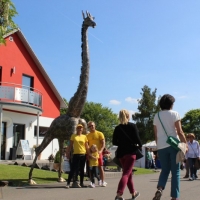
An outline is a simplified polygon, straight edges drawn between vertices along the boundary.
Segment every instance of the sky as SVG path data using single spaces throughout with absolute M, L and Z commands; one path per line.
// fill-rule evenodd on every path
M 200 96 L 199 90 L 200 80 L 200 9 L 200 0 L 128 0 L 81 0 L 42 0 L 38 1 L 28 0 L 12 0 L 18 12 L 14 20 L 19 27 L 57 89 L 62 97 L 66 98 L 69 101 L 76 91 L 79 83 L 80 70 L 81 66 L 81 28 L 83 20 L 82 14 L 82 10 L 90 12 L 95 18 L 97 26 L 88 30 L 88 39 L 90 55 L 90 73 L 89 86 L 87 98 L 89 102 L 101 103 L 103 107 L 108 107 L 116 114 L 122 109 L 126 109 L 133 113 L 138 111 L 138 104 L 137 99 L 141 98 L 142 88 L 146 85 L 153 91 L 157 89 L 157 97 L 168 93 L 174 96 L 176 100 L 173 109 L 179 112 L 180 116 L 184 117 L 185 113 L 192 109 L 198 109 Z

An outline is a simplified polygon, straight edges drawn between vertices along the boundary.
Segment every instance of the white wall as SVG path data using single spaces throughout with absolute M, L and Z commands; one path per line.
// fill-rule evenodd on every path
M 7 133 L 6 150 L 6 160 L 9 158 L 10 150 L 13 146 L 13 124 L 15 123 L 20 124 L 24 124 L 25 126 L 25 140 L 28 140 L 29 142 L 29 147 L 32 148 L 37 142 L 37 137 L 34 136 L 34 126 L 37 126 L 37 116 L 30 115 L 17 113 L 7 111 L 3 111 L 3 122 L 7 122 L 6 133 Z M 55 154 L 59 148 L 58 141 L 57 139 L 54 139 L 45 149 L 42 153 L 41 159 L 47 159 L 50 154 Z M 41 117 L 39 117 L 39 126 L 48 127 L 49 127 L 51 123 L 53 120 L 53 118 Z M 40 145 L 44 137 L 39 137 L 39 143 Z

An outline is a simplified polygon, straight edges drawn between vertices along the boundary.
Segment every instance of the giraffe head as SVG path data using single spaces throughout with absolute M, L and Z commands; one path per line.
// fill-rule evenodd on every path
M 83 11 L 82 12 L 83 17 L 84 21 L 83 24 L 88 27 L 93 27 L 93 29 L 96 25 L 96 23 L 94 21 L 94 17 L 92 17 L 92 16 L 87 10 L 86 13 L 87 17 L 85 17 L 85 15 Z

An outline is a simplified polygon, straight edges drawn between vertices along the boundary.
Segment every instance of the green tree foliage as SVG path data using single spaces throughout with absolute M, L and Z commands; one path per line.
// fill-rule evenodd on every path
M 3 36 L 14 29 L 18 27 L 17 26 L 14 22 L 13 19 L 14 16 L 18 14 L 14 5 L 11 0 L 0 0 L 0 44 L 5 44 L 5 40 L 4 40 Z
M 181 122 L 182 120 L 182 127 L 184 132 L 187 133 L 194 133 L 197 139 L 200 139 L 200 109 L 195 109 L 188 111 L 182 119 Z
M 112 110 L 106 107 L 103 107 L 102 104 L 98 103 L 90 102 L 86 102 L 86 103 L 82 112 L 81 117 L 87 121 L 85 122 L 94 121 L 96 125 L 96 129 L 102 132 L 103 132 L 104 135 L 106 139 L 106 146 L 110 146 L 112 142 L 112 137 L 115 126 L 118 124 L 118 118 L 117 114 L 113 113 Z
M 66 114 L 67 108 L 61 108 L 60 111 L 60 115 Z M 68 103 L 66 99 L 64 97 L 63 99 L 66 104 L 67 106 L 68 104 Z
M 141 99 L 138 99 L 138 108 L 139 112 L 132 115 L 132 119 L 135 121 L 138 128 L 139 129 L 140 137 L 142 141 L 142 143 L 146 143 L 146 142 L 154 140 L 153 123 L 153 119 L 155 115 L 159 110 L 160 109 L 158 103 L 158 101 L 156 101 L 156 93 L 157 89 L 151 92 L 151 89 L 147 86 L 146 85 L 142 88 L 142 92 L 139 94 L 143 95 Z

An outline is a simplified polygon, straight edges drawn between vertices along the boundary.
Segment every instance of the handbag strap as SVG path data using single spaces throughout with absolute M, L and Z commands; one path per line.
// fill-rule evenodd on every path
M 134 146 L 135 146 L 133 143 L 132 139 L 130 138 L 122 128 L 122 127 L 119 126 L 123 133 L 124 133 Z
M 163 128 L 167 136 L 169 137 L 167 133 L 161 120 L 159 115 L 159 111 L 158 113 L 158 117 Z

